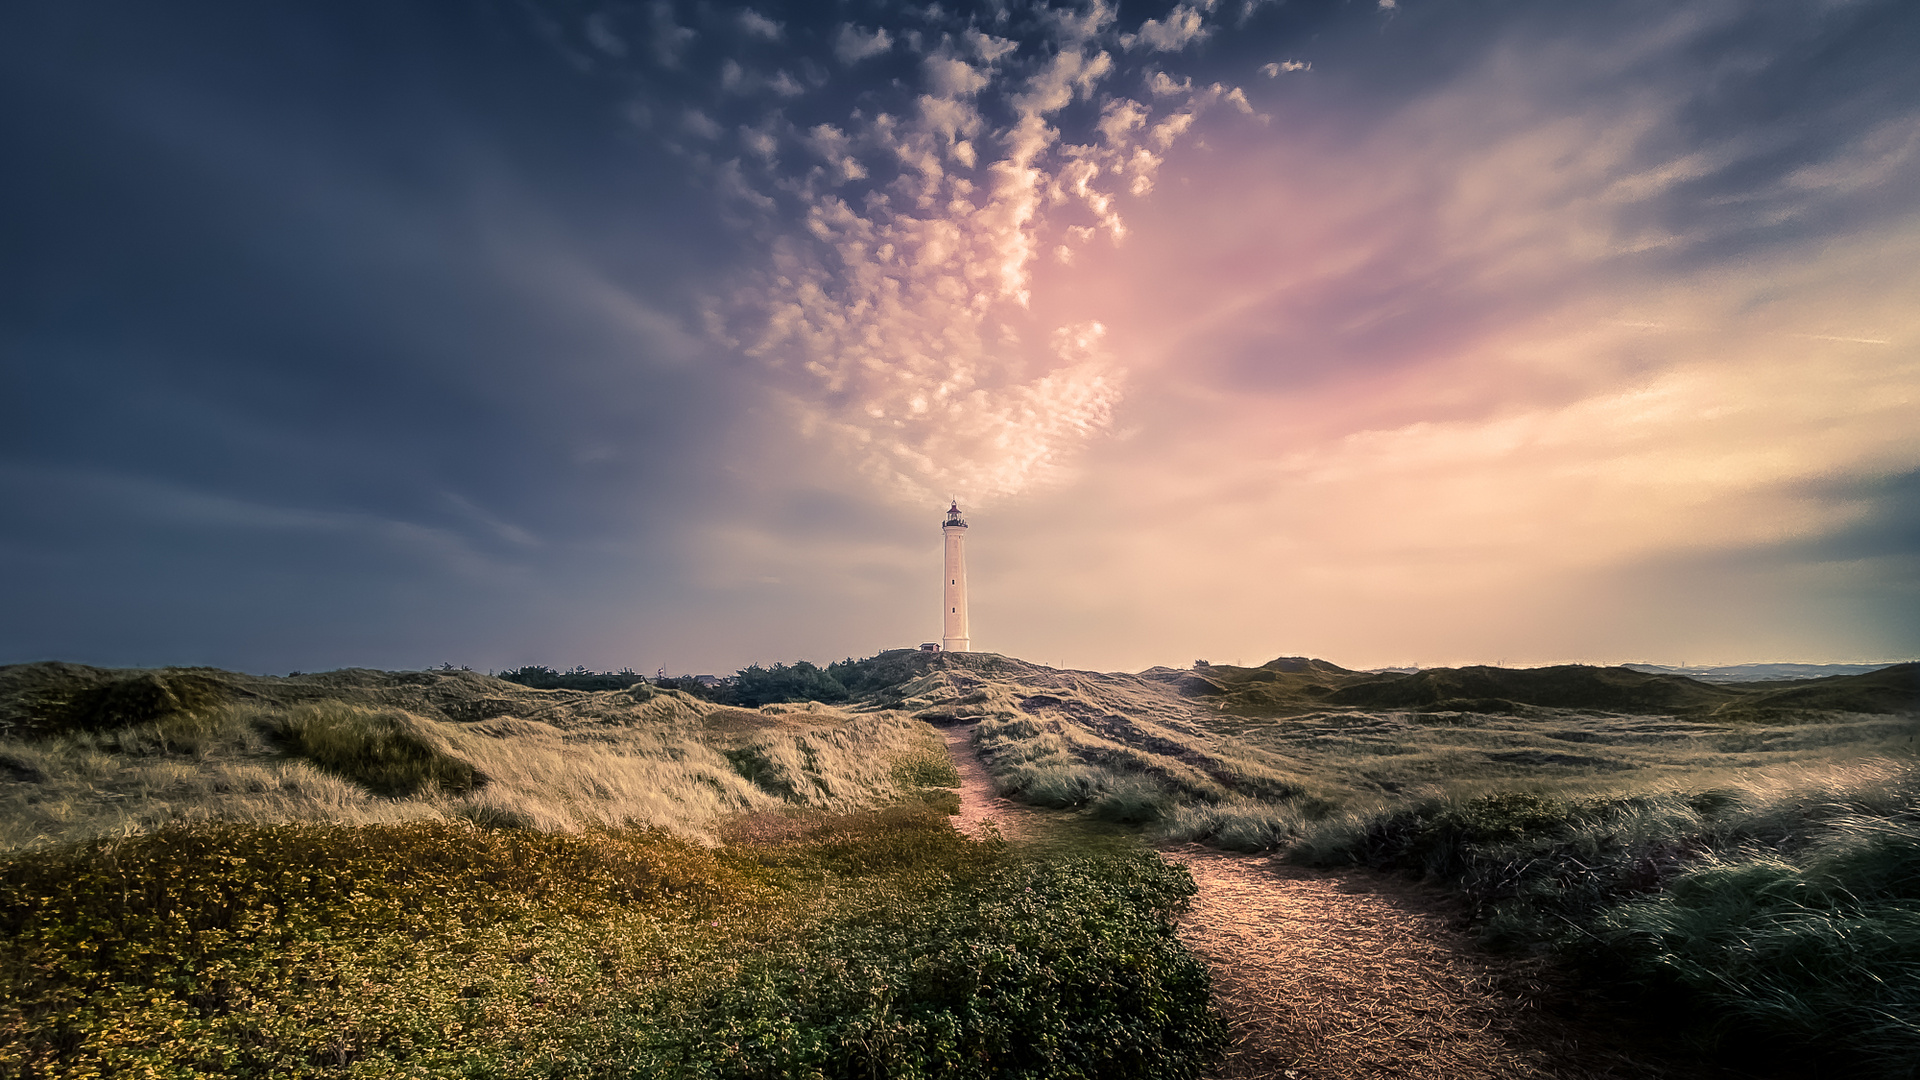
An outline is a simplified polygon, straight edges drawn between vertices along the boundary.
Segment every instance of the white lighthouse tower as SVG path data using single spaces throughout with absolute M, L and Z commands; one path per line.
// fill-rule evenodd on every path
M 970 652 L 965 552 L 966 526 L 956 501 L 950 507 L 943 525 L 945 573 L 942 650 L 947 651 Z

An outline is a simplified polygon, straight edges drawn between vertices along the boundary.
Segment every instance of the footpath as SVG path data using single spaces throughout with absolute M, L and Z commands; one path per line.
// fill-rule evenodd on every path
M 1366 871 L 1320 871 L 1289 865 L 1273 857 L 1232 854 L 1195 845 L 1161 848 L 1162 856 L 1188 868 L 1199 890 L 1177 932 L 1212 968 L 1215 1000 L 1230 1029 L 1231 1047 L 1213 1075 L 1221 1080 L 1734 1080 L 1739 1074 L 1668 1064 L 1599 1014 L 1581 1015 L 1579 995 L 1532 961 L 1499 959 L 1474 946 L 1462 928 L 1461 913 L 1449 897 L 1411 882 Z M 970 726 L 942 729 L 962 782 L 956 828 L 975 836 L 990 826 L 1010 841 L 1038 839 L 1059 815 L 999 797 L 970 740 Z

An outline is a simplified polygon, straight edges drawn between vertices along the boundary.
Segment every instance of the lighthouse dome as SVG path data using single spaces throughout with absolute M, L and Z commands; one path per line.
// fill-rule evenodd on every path
M 966 528 L 967 525 L 962 516 L 956 502 L 951 505 L 942 527 L 957 527 Z

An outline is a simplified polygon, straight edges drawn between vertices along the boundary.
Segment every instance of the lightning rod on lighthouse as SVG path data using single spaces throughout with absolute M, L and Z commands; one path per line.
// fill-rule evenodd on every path
M 970 652 L 965 549 L 967 525 L 955 500 L 950 507 L 942 528 L 945 548 L 943 588 L 944 596 L 942 649 L 946 651 Z

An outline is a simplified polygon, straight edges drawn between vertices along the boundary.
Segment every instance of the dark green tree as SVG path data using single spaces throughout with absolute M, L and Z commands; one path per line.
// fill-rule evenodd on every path
M 844 701 L 851 697 L 847 687 L 827 671 L 807 661 L 800 661 L 790 666 L 778 662 L 768 669 L 755 664 L 738 671 L 731 689 L 735 702 L 749 707 L 779 702 L 806 701 L 835 702 Z

